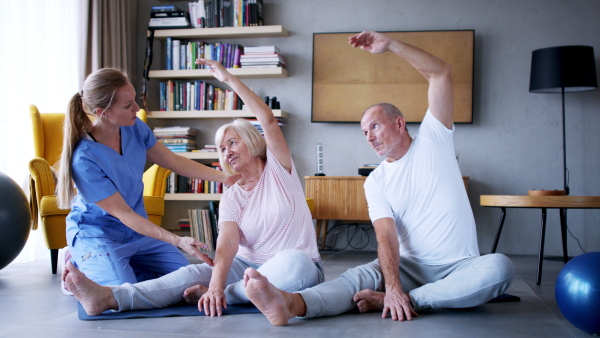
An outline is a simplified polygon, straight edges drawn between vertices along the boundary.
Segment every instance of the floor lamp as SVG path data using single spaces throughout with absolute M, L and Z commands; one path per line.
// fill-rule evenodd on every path
M 530 81 L 530 87 L 529 91 L 533 93 L 562 93 L 562 99 L 563 157 L 563 168 L 564 188 L 566 195 L 569 195 L 568 174 L 566 163 L 565 109 L 565 92 L 573 92 L 588 91 L 597 89 L 597 79 L 593 47 L 587 46 L 558 46 L 534 50 L 532 54 Z
M 562 93 L 563 157 L 563 180 L 565 194 L 569 196 L 569 189 L 568 172 L 566 164 L 565 107 L 565 92 L 573 92 L 588 91 L 597 89 L 597 79 L 593 47 L 587 46 L 558 46 L 534 50 L 532 54 L 530 81 L 530 93 Z M 564 261 L 566 265 L 568 258 L 566 241 L 567 221 L 567 214 L 566 209 L 560 209 L 561 229 Z

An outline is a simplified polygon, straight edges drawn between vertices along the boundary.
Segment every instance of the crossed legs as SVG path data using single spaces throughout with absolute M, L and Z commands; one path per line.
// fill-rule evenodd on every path
M 250 269 L 245 272 L 246 292 L 248 297 L 265 315 L 273 325 L 286 325 L 290 318 L 295 316 L 308 318 L 341 314 L 358 306 L 361 312 L 383 309 L 384 284 L 378 261 L 375 261 L 350 269 L 336 279 L 296 293 L 289 293 L 275 288 L 265 277 Z M 504 292 L 510 284 L 514 275 L 514 268 L 511 261 L 506 256 L 499 254 L 493 254 L 464 259 L 454 263 L 440 266 L 427 266 L 403 258 L 400 272 L 404 291 L 408 292 L 415 311 L 431 310 L 443 308 L 460 308 L 477 306 L 482 304 Z
M 67 287 L 82 304 L 87 313 L 91 315 L 97 315 L 109 309 L 120 311 L 140 310 L 165 307 L 179 302 L 185 298 L 188 302 L 197 300 L 206 289 L 211 277 L 212 269 L 205 264 L 189 265 L 160 278 L 133 284 L 128 283 L 117 286 L 101 286 L 90 280 L 70 262 L 65 267 L 63 278 Z M 249 302 L 245 291 L 244 270 L 248 267 L 254 267 L 270 278 L 277 287 L 290 292 L 313 286 L 323 280 L 323 273 L 319 263 L 313 262 L 305 253 L 295 250 L 281 251 L 261 266 L 247 262 L 239 258 L 234 259 L 227 281 L 225 292 L 228 304 L 236 304 Z

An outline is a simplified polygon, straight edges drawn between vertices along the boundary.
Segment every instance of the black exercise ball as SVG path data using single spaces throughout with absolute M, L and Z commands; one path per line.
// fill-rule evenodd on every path
M 0 172 L 0 269 L 2 269 L 14 260 L 19 254 L 25 245 L 29 234 L 31 216 L 28 199 L 20 186 L 4 173 Z

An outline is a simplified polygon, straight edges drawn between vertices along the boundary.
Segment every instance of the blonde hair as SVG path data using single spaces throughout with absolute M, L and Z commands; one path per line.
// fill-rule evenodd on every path
M 58 172 L 56 194 L 58 198 L 58 204 L 59 208 L 66 209 L 70 208 L 70 203 L 76 194 L 72 180 L 72 171 L 71 162 L 74 149 L 78 141 L 87 133 L 91 130 L 93 120 L 89 117 L 97 117 L 96 110 L 99 108 L 108 109 L 111 105 L 118 89 L 130 83 L 128 77 L 123 71 L 113 68 L 103 68 L 94 72 L 87 77 L 84 83 L 82 90 L 74 95 L 69 102 L 63 125 L 63 147 L 60 159 L 58 162 L 59 167 Z
M 231 130 L 237 134 L 247 147 L 252 155 L 259 157 L 264 160 L 266 159 L 266 143 L 263 137 L 251 123 L 244 119 L 238 118 L 232 122 L 222 126 L 216 131 L 215 138 L 215 143 L 217 147 L 220 165 L 224 172 L 228 175 L 237 175 L 238 173 L 225 161 L 221 146 L 225 133 L 229 130 Z

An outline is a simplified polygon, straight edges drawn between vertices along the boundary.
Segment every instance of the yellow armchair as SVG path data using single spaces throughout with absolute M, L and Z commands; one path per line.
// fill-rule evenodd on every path
M 62 149 L 62 126 L 64 119 L 64 113 L 47 113 L 41 114 L 35 105 L 30 105 L 30 113 L 33 127 L 34 149 L 34 158 L 29 162 L 30 180 L 30 203 L 32 214 L 32 229 L 36 230 L 38 226 L 38 216 L 44 231 L 46 242 L 51 254 L 51 263 L 52 273 L 56 275 L 58 255 L 58 250 L 66 246 L 66 217 L 70 211 L 69 209 L 58 209 L 55 194 L 55 179 L 51 167 L 59 160 Z M 153 164 L 143 175 L 144 189 L 144 203 L 150 221 L 160 226 L 164 210 L 164 197 L 166 185 L 166 181 L 170 171 Z M 141 110 L 139 114 L 141 119 L 145 121 L 145 111 Z

